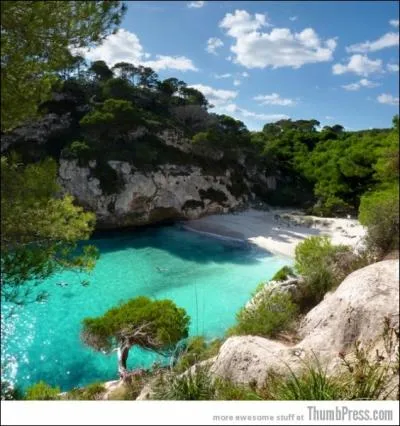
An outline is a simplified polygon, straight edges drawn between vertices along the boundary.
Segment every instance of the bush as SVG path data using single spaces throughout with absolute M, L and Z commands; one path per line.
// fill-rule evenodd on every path
M 365 195 L 361 199 L 359 211 L 359 219 L 361 223 L 368 228 L 367 240 L 367 244 L 370 249 L 377 252 L 380 255 L 384 255 L 390 251 L 399 249 L 399 186 L 396 184 L 384 189 L 375 191 Z
M 98 400 L 102 399 L 103 394 L 105 393 L 106 389 L 102 383 L 93 383 L 84 388 L 74 389 L 67 393 L 66 399 L 71 400 Z
M 283 266 L 280 270 L 276 272 L 274 276 L 272 277 L 272 281 L 282 281 L 286 280 L 289 276 L 293 276 L 295 275 L 293 270 L 294 269 L 288 266 Z
M 295 270 L 302 275 L 305 281 L 304 288 L 304 304 L 309 304 L 314 305 L 320 302 L 323 298 L 325 294 L 339 284 L 344 277 L 337 273 L 334 266 L 337 256 L 351 253 L 350 248 L 342 245 L 332 245 L 329 238 L 324 236 L 313 236 L 298 244 L 295 251 Z
M 276 292 L 267 291 L 261 294 L 257 301 L 254 305 L 247 308 L 242 308 L 237 315 L 237 324 L 227 332 L 231 335 L 256 335 L 266 337 L 276 337 L 281 332 L 289 329 L 298 312 L 298 306 L 294 304 L 290 295 L 286 293 L 276 291 Z
M 281 400 L 336 400 L 341 399 L 341 389 L 334 379 L 329 377 L 326 372 L 322 367 L 316 357 L 315 362 L 305 362 L 305 367 L 303 371 L 297 374 L 291 370 L 288 377 L 283 377 L 272 374 L 267 386 L 262 392 L 264 399 Z
M 44 382 L 41 381 L 29 387 L 26 392 L 25 399 L 28 400 L 59 400 L 60 396 L 59 395 L 61 391 L 59 387 L 52 387 Z
M 191 371 L 184 375 L 177 376 L 169 373 L 161 375 L 156 383 L 154 395 L 152 399 L 157 400 L 213 400 L 217 389 L 206 369 L 202 368 L 196 368 L 193 372 Z
M 200 336 L 196 336 L 191 338 L 190 338 L 184 351 L 179 357 L 178 361 L 174 367 L 174 371 L 179 372 L 183 372 L 190 368 L 190 367 L 198 362 L 211 358 L 217 354 L 222 344 L 222 340 L 216 339 L 209 343 L 207 343 L 204 337 Z

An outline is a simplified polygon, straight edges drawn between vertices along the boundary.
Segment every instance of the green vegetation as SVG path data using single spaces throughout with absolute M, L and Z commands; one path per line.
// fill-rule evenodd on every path
M 109 310 L 102 316 L 95 318 L 87 318 L 83 320 L 83 328 L 81 336 L 84 343 L 98 351 L 108 353 L 118 347 L 118 365 L 121 378 L 127 377 L 127 361 L 130 348 L 136 345 L 142 348 L 166 355 L 171 355 L 179 341 L 187 337 L 190 319 L 186 314 L 184 309 L 178 308 L 171 300 L 159 300 L 153 301 L 146 297 L 138 297 Z
M 271 280 L 274 281 L 285 281 L 290 276 L 294 276 L 295 274 L 292 267 L 287 266 L 283 266 L 280 270 L 275 273 Z
M 118 1 L 68 1 L 58 2 L 36 1 L 1 1 L 2 62 L 1 69 L 1 116 L 2 130 L 14 127 L 22 121 L 35 115 L 39 103 L 49 98 L 52 84 L 57 80 L 57 73 L 62 73 L 79 63 L 72 57 L 68 48 L 72 46 L 81 48 L 100 41 L 109 34 L 114 31 L 120 22 L 126 8 Z
M 351 251 L 349 247 L 341 245 L 338 246 L 332 245 L 328 237 L 320 236 L 314 236 L 308 238 L 296 246 L 295 255 L 295 268 L 298 273 L 302 275 L 305 281 L 305 291 L 304 298 L 308 305 L 314 306 L 321 301 L 326 293 L 336 287 L 345 276 L 344 271 L 338 271 L 335 267 L 336 260 L 341 256 L 351 255 Z
M 253 306 L 243 308 L 237 313 L 237 324 L 228 331 L 229 335 L 256 335 L 264 337 L 275 337 L 281 332 L 288 329 L 297 315 L 298 307 L 294 304 L 290 295 L 286 293 L 277 291 L 266 291 L 259 292 L 256 296 L 256 300 Z
M 8 159 L 1 157 L 1 258 L 2 278 L 1 295 L 4 299 L 17 303 L 22 303 L 26 301 L 31 288 L 24 283 L 28 280 L 40 280 L 61 269 L 70 268 L 77 268 L 81 270 L 90 270 L 93 266 L 98 254 L 96 249 L 90 245 L 77 250 L 77 241 L 88 239 L 94 227 L 94 215 L 73 204 L 73 200 L 71 196 L 55 198 L 55 194 L 61 189 L 56 183 L 57 167 L 54 160 L 49 159 L 23 167 L 15 158 Z M 35 297 L 42 298 L 44 294 L 40 293 Z
M 395 380 L 399 372 L 399 336 L 398 329 L 387 317 L 384 322 L 383 333 L 384 349 L 383 353 L 375 352 L 373 345 L 362 347 L 359 342 L 355 342 L 353 350 L 346 354 L 339 353 L 343 368 L 334 374 L 329 374 L 315 354 L 310 358 L 301 361 L 302 367 L 295 371 L 288 366 L 286 374 L 280 374 L 270 371 L 267 380 L 262 386 L 257 388 L 251 383 L 247 385 L 238 385 L 211 375 L 207 367 L 196 367 L 183 375 L 172 372 L 165 372 L 160 375 L 155 385 L 155 394 L 151 399 L 184 400 L 375 400 L 398 399 L 398 387 Z
M 289 376 L 285 377 L 274 375 L 272 371 L 268 381 L 263 392 L 266 399 L 279 400 L 338 400 L 342 399 L 342 389 L 334 378 L 328 376 L 326 371 L 321 365 L 316 357 L 315 360 L 304 362 L 304 368 L 300 373 L 296 373 L 289 369 Z
M 106 389 L 102 383 L 93 383 L 84 388 L 80 388 L 74 389 L 68 392 L 64 398 L 68 400 L 100 400 L 105 393 Z
M 80 72 L 82 58 L 72 56 L 69 50 L 71 46 L 78 48 L 85 47 L 101 40 L 116 29 L 126 8 L 118 1 L 47 2 L 42 1 L 1 1 L 2 62 L 1 67 L 1 117 L 2 131 L 10 130 L 37 114 L 39 105 L 50 98 L 51 91 L 63 77 L 72 71 Z M 24 165 L 21 159 L 8 152 L 1 159 L 1 235 L 1 265 L 2 273 L 1 298 L 17 303 L 25 303 L 30 289 L 24 285 L 27 280 L 40 280 L 63 268 L 91 269 L 97 257 L 96 249 L 89 246 L 84 248 L 81 255 L 76 253 L 77 242 L 88 238 L 94 227 L 94 216 L 74 205 L 71 196 L 59 197 L 60 189 L 56 183 L 57 167 L 55 162 L 42 156 L 32 164 Z M 45 294 L 38 294 L 35 300 L 42 300 Z M 77 149 L 76 142 L 73 148 Z
M 212 400 L 216 391 L 215 386 L 206 369 L 197 367 L 193 371 L 189 371 L 183 375 L 177 375 L 168 373 L 160 375 L 156 384 L 155 385 L 154 394 L 152 399 L 159 400 Z
M 60 396 L 59 395 L 61 391 L 59 387 L 52 387 L 44 382 L 42 381 L 35 384 L 28 388 L 26 392 L 25 399 L 28 400 L 59 400 Z
M 190 337 L 187 343 L 185 348 L 180 355 L 178 361 L 174 367 L 174 371 L 179 372 L 184 372 L 193 365 L 199 362 L 209 359 L 218 354 L 219 349 L 222 344 L 222 339 L 216 339 L 208 343 L 204 337 L 200 336 Z
M 384 189 L 377 190 L 367 194 L 361 198 L 360 211 L 359 218 L 360 222 L 368 228 L 367 243 L 370 249 L 383 255 L 393 250 L 399 250 L 399 187 L 397 183 Z

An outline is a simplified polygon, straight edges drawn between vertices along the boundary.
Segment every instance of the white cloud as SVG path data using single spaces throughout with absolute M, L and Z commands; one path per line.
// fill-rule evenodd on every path
M 203 94 L 208 100 L 212 104 L 216 106 L 220 106 L 232 101 L 237 96 L 238 92 L 229 90 L 217 89 L 201 84 L 194 84 L 189 86 L 203 93 Z
M 196 71 L 197 69 L 191 60 L 184 56 L 155 55 L 155 59 L 149 59 L 153 56 L 149 53 L 144 51 L 139 39 L 135 34 L 121 28 L 117 33 L 109 35 L 101 44 L 94 48 L 90 49 L 73 49 L 74 53 L 79 53 L 87 59 L 91 61 L 104 60 L 110 67 L 121 61 L 132 63 L 136 65 L 142 65 L 151 67 L 156 71 L 167 69 L 173 69 L 181 71 Z
M 176 56 L 174 57 L 162 55 L 156 55 L 157 60 L 150 60 L 142 63 L 144 65 L 152 68 L 156 71 L 167 69 L 174 69 L 182 71 L 187 71 L 189 70 L 194 71 L 198 70 L 193 64 L 191 60 L 183 56 Z
M 364 78 L 356 82 L 350 84 L 344 85 L 341 86 L 346 90 L 351 91 L 358 91 L 361 87 L 370 88 L 376 87 L 381 85 L 379 83 L 373 82 L 365 78 Z
M 298 33 L 293 33 L 287 28 L 273 28 L 270 33 L 260 31 L 264 27 L 269 26 L 266 15 L 262 14 L 251 15 L 243 10 L 236 10 L 235 12 L 226 14 L 219 25 L 229 35 L 236 40 L 230 50 L 236 55 L 233 61 L 248 68 L 285 67 L 298 68 L 307 63 L 312 63 L 328 61 L 332 59 L 332 54 L 336 47 L 336 39 L 321 40 L 312 28 L 307 28 Z
M 218 79 L 223 79 L 232 77 L 232 74 L 228 73 L 224 73 L 226 74 L 215 74 L 214 77 Z
M 249 74 L 247 72 L 243 72 L 241 73 L 242 77 L 246 77 L 245 78 L 249 77 Z
M 399 97 L 395 97 L 390 94 L 382 94 L 377 97 L 377 101 L 380 103 L 385 104 L 397 106 L 399 105 Z
M 387 64 L 387 70 L 390 72 L 399 72 L 399 64 Z
M 364 53 L 377 51 L 382 49 L 399 45 L 399 33 L 390 32 L 385 34 L 378 39 L 374 41 L 367 41 L 362 43 L 354 44 L 350 46 L 346 47 L 346 51 L 352 53 Z
M 375 60 L 371 60 L 365 55 L 356 54 L 351 56 L 347 64 L 334 64 L 332 68 L 333 74 L 340 75 L 349 72 L 364 76 L 368 76 L 369 74 L 382 72 L 382 60 L 379 59 Z
M 214 37 L 212 37 L 208 39 L 207 44 L 206 51 L 212 54 L 218 55 L 217 54 L 216 50 L 224 45 L 223 41 L 221 39 Z
M 235 104 L 228 104 L 223 108 L 227 113 L 232 114 L 237 116 L 238 115 L 245 118 L 251 118 L 257 120 L 261 120 L 265 122 L 271 122 L 289 118 L 286 114 L 262 114 L 247 110 L 239 107 Z
M 393 20 L 395 19 L 391 20 L 390 19 L 389 24 L 392 25 L 394 27 L 399 27 L 400 23 L 400 21 L 398 20 Z
M 326 117 L 325 115 L 325 119 L 328 120 L 332 120 L 335 118 L 332 116 L 327 115 Z
M 235 86 L 239 86 L 241 83 L 241 81 L 237 79 L 236 78 L 233 82 L 234 87 Z
M 188 9 L 189 8 L 201 8 L 205 5 L 205 1 L 192 1 L 187 4 Z
M 260 101 L 260 105 L 274 105 L 287 106 L 291 106 L 295 105 L 296 102 L 291 99 L 285 98 L 281 98 L 279 94 L 275 93 L 273 93 L 269 95 L 259 95 L 254 97 L 253 99 L 257 101 Z
M 297 20 L 299 18 L 296 16 L 292 16 L 288 18 L 290 19 L 289 20 L 293 22 Z
M 233 13 L 227 13 L 220 23 L 219 26 L 222 28 L 227 30 L 227 34 L 233 37 L 239 37 L 246 34 L 256 31 L 262 27 L 267 25 L 266 15 L 262 14 L 255 14 L 253 18 L 249 13 L 244 10 L 237 10 Z

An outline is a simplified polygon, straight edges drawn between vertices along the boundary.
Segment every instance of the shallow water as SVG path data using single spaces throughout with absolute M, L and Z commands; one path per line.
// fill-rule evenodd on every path
M 89 275 L 66 272 L 51 277 L 40 285 L 40 290 L 46 290 L 51 295 L 45 303 L 35 303 L 16 308 L 10 317 L 8 304 L 2 305 L 2 380 L 7 379 L 23 388 L 42 379 L 65 390 L 97 381 L 112 380 L 116 378 L 116 354 L 107 356 L 85 347 L 80 341 L 81 320 L 86 317 L 99 315 L 120 302 L 141 295 L 159 299 L 170 298 L 178 305 L 186 309 L 191 318 L 190 335 L 203 335 L 208 339 L 223 336 L 226 329 L 234 323 L 236 311 L 244 305 L 259 282 L 270 279 L 279 268 L 291 262 L 288 258 L 276 256 L 248 244 L 212 238 L 180 229 L 177 225 L 130 232 L 114 232 L 96 236 L 91 242 L 99 248 L 101 255 L 93 272 Z M 128 367 L 149 367 L 155 361 L 163 361 L 157 356 L 145 351 L 131 350 Z M 87 278 L 91 282 L 87 288 L 78 283 Z

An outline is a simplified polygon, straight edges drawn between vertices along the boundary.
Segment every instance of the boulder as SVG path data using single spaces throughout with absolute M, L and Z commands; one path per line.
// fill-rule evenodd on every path
M 377 349 L 382 353 L 384 345 L 382 335 L 385 317 L 390 317 L 392 325 L 399 326 L 399 260 L 385 260 L 368 266 L 353 272 L 343 281 L 335 291 L 325 296 L 324 300 L 305 316 L 299 328 L 299 333 L 302 340 L 294 346 L 288 346 L 282 343 L 255 336 L 237 336 L 229 338 L 222 346 L 210 371 L 219 377 L 228 379 L 235 383 L 264 385 L 268 377 L 270 371 L 281 373 L 298 370 L 304 364 L 302 360 L 317 357 L 328 372 L 334 371 L 341 363 L 338 353 L 352 351 L 357 340 L 364 346 L 373 345 L 373 355 Z

